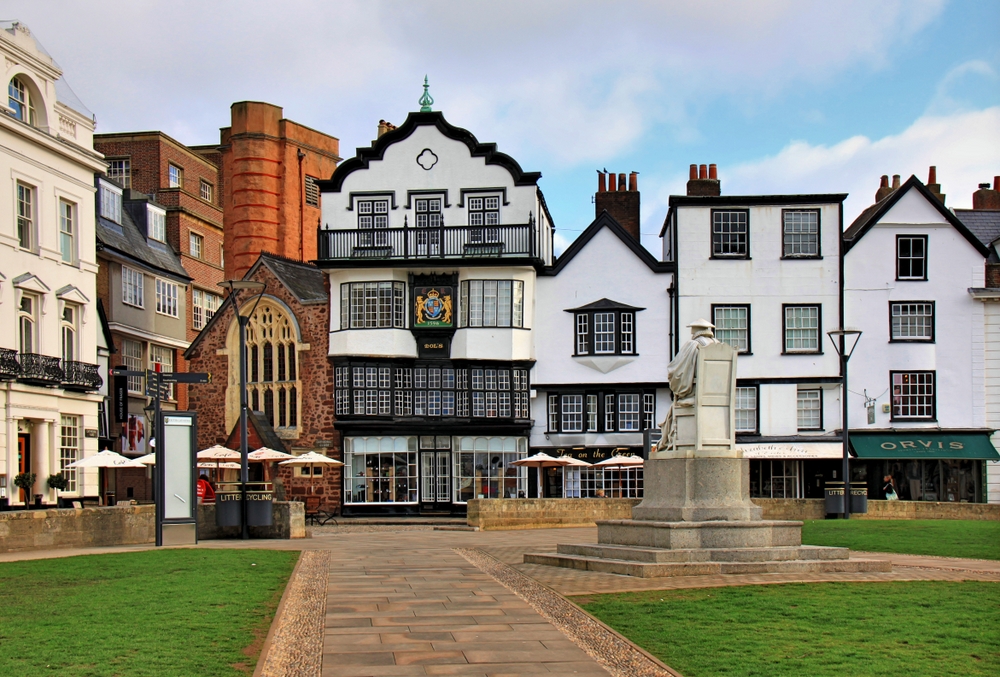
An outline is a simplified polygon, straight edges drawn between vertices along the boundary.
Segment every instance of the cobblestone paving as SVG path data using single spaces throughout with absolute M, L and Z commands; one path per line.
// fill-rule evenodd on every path
M 256 674 L 260 677 L 320 677 L 322 669 L 322 653 L 324 629 L 324 616 L 326 612 L 326 595 L 331 559 L 330 551 L 307 550 L 302 552 L 275 621 L 263 661 Z

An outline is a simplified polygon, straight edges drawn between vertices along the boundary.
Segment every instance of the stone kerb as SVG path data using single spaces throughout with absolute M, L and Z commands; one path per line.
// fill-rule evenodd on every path
M 962 503 L 911 501 L 890 501 L 869 499 L 868 504 L 868 512 L 864 514 L 852 513 L 851 519 L 888 520 L 923 519 L 944 519 L 1000 521 L 1000 504 Z M 823 499 L 767 499 L 753 498 L 753 502 L 763 508 L 764 519 L 791 520 L 821 519 L 825 518 L 825 503 Z

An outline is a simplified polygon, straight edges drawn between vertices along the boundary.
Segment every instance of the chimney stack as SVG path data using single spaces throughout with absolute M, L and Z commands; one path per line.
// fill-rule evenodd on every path
M 944 204 L 946 196 L 942 194 L 940 184 L 937 183 L 936 174 L 936 166 L 930 166 L 929 171 L 928 182 L 926 186 L 931 193 L 933 194 Z
M 888 175 L 882 175 L 880 181 L 880 185 L 875 195 L 875 203 L 879 202 L 892 192 L 892 190 L 889 186 L 889 179 Z
M 973 210 L 1000 210 L 1000 176 L 995 176 L 992 190 L 989 183 L 983 183 L 979 184 L 979 189 L 973 193 Z
M 637 172 L 630 172 L 626 183 L 626 173 L 616 174 L 610 171 L 607 175 L 608 183 L 608 190 L 603 190 L 605 175 L 599 172 L 598 192 L 595 196 L 595 217 L 605 211 L 621 225 L 636 241 L 640 241 L 640 195 L 637 185 Z
M 380 120 L 378 125 L 377 138 L 383 135 L 388 132 L 396 129 L 396 126 L 384 120 Z
M 721 184 L 718 178 L 717 165 L 713 164 L 709 165 L 705 164 L 698 165 L 692 164 L 690 167 L 689 180 L 687 183 L 687 196 L 721 196 Z

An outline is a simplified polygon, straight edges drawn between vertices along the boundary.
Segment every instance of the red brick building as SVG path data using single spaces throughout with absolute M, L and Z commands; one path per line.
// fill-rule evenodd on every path
M 295 454 L 313 451 L 341 460 L 340 439 L 334 427 L 333 370 L 327 355 L 327 336 L 329 329 L 329 300 L 326 276 L 314 266 L 264 252 L 243 277 L 266 283 L 265 291 L 251 318 L 247 334 L 249 408 L 260 413 L 282 443 L 284 451 Z M 233 305 L 228 299 L 184 354 L 192 371 L 211 372 L 213 382 L 190 389 L 189 407 L 199 413 L 198 448 L 219 444 L 238 447 L 239 400 L 238 329 Z M 322 507 L 333 512 L 340 508 L 341 474 L 339 467 L 320 469 L 314 477 L 305 469 L 282 468 L 281 474 L 288 497 L 302 496 L 311 491 L 323 497 Z M 242 313 L 251 313 L 256 298 L 245 295 L 237 299 Z M 265 442 L 258 431 L 250 441 L 251 450 Z
M 222 196 L 225 207 L 224 223 L 227 279 L 240 279 L 264 251 L 299 261 L 311 261 L 317 258 L 317 231 L 320 219 L 320 194 L 316 181 L 330 179 L 340 159 L 338 139 L 283 118 L 281 107 L 261 102 L 237 102 L 231 107 L 231 126 L 221 130 L 220 155 Z
M 109 165 L 108 175 L 123 186 L 153 196 L 157 204 L 166 209 L 166 226 L 163 240 L 180 256 L 181 262 L 192 282 L 185 287 L 185 321 L 188 342 L 194 339 L 222 301 L 222 295 L 218 283 L 223 280 L 223 212 L 220 187 L 219 152 L 213 147 L 190 148 L 159 131 L 95 135 L 95 149 L 104 154 Z M 172 368 L 179 371 L 188 371 L 178 350 L 174 353 Z M 187 409 L 185 386 L 178 387 L 178 408 Z M 159 239 L 159 235 L 151 231 L 150 238 Z

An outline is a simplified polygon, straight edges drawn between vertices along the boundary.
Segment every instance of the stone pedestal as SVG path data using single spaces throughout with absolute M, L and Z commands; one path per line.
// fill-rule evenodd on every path
M 760 520 L 763 510 L 755 505 L 749 499 L 749 461 L 741 458 L 700 458 L 655 458 L 647 460 L 644 465 L 644 500 L 632 510 L 633 520 L 653 520 L 662 522 L 683 521 L 713 521 Z

